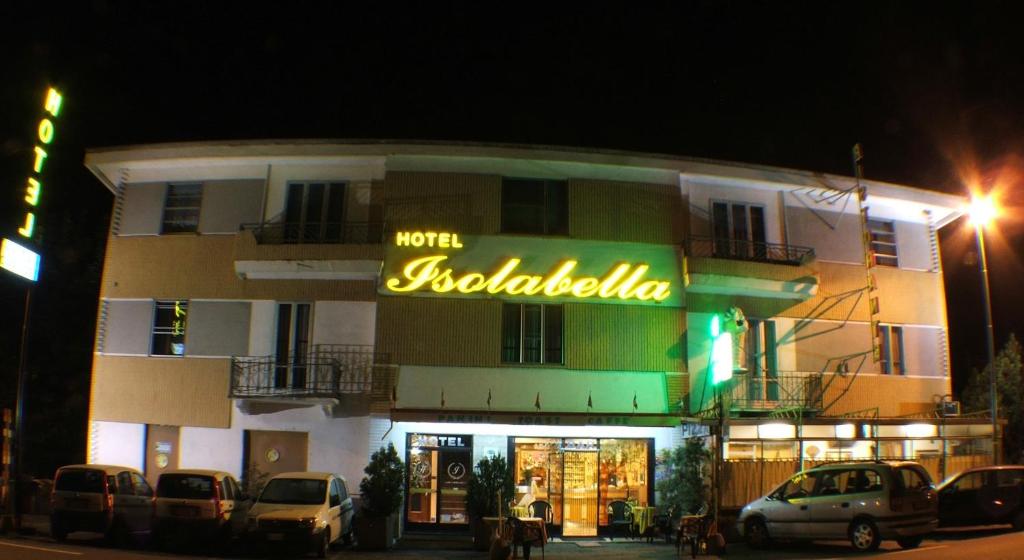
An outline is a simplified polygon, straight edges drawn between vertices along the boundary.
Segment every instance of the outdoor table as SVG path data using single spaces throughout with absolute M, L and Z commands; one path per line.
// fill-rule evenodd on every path
M 632 509 L 632 524 L 636 532 L 636 536 L 643 536 L 647 529 L 652 525 L 655 514 L 655 507 L 641 506 L 634 506 Z
M 521 518 L 529 517 L 528 506 L 512 506 L 510 509 L 510 516 Z

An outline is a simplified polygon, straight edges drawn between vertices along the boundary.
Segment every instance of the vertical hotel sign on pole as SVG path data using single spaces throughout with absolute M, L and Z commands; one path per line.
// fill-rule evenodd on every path
M 35 240 L 37 216 L 44 185 L 43 174 L 48 156 L 48 150 L 54 139 L 56 129 L 55 122 L 61 112 L 62 96 L 57 89 L 51 87 L 47 91 L 43 104 L 44 113 L 36 128 L 36 137 L 34 141 L 33 160 L 31 171 L 25 182 L 23 199 L 24 207 L 17 232 L 20 236 L 17 241 L 4 237 L 0 246 L 0 267 L 34 282 L 38 279 L 40 264 L 40 254 L 29 247 L 36 244 Z

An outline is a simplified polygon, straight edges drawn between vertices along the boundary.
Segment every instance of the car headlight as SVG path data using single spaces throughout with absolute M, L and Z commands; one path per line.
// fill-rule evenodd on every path
M 316 526 L 317 519 L 314 517 L 309 517 L 307 518 L 303 518 L 299 520 L 300 526 L 304 528 L 312 528 Z

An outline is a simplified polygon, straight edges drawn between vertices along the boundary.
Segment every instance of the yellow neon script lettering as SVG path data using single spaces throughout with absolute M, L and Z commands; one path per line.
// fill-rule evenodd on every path
M 49 144 L 53 141 L 54 131 L 53 123 L 48 119 L 45 118 L 40 121 L 38 128 L 38 139 L 44 144 Z
M 48 90 L 44 106 L 46 111 L 50 113 L 54 117 L 58 117 L 62 103 L 62 96 L 56 89 L 51 87 Z
M 477 272 L 469 272 L 459 275 L 450 268 L 442 265 L 449 258 L 444 255 L 432 255 L 414 259 L 406 264 L 399 277 L 389 278 L 385 284 L 391 292 L 406 293 L 426 288 L 436 293 L 456 292 L 466 294 L 485 291 L 490 294 L 505 293 L 511 295 L 543 295 L 552 297 L 567 295 L 583 298 L 595 296 L 610 298 L 662 301 L 670 295 L 669 282 L 653 280 L 641 281 L 650 268 L 647 264 L 619 264 L 602 278 L 588 277 L 573 278 L 568 275 L 578 265 L 577 261 L 570 260 L 560 263 L 546 276 L 524 274 L 512 275 L 522 261 L 516 258 L 509 258 L 490 276 Z
M 35 154 L 35 158 L 33 168 L 36 173 L 40 173 L 42 170 L 44 162 L 47 157 L 47 152 L 40 148 L 39 146 L 34 147 Z
M 31 238 L 33 234 L 35 217 L 33 213 L 30 212 L 26 214 L 24 227 L 18 229 L 18 233 L 23 236 L 27 238 Z
M 41 185 L 39 181 L 33 178 L 28 178 L 28 185 L 26 188 L 26 192 L 25 201 L 32 206 L 37 206 L 41 191 Z

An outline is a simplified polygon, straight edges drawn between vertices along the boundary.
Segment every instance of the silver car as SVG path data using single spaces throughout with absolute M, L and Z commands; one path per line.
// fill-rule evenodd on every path
M 773 539 L 790 540 L 822 540 L 849 539 L 854 549 L 865 552 L 877 549 L 882 539 L 895 539 L 902 548 L 916 548 L 926 535 L 937 527 L 937 499 L 930 477 L 923 467 L 913 462 L 878 462 L 837 463 L 819 466 L 796 474 L 769 494 L 745 506 L 738 517 L 737 528 L 752 547 L 763 547 Z

